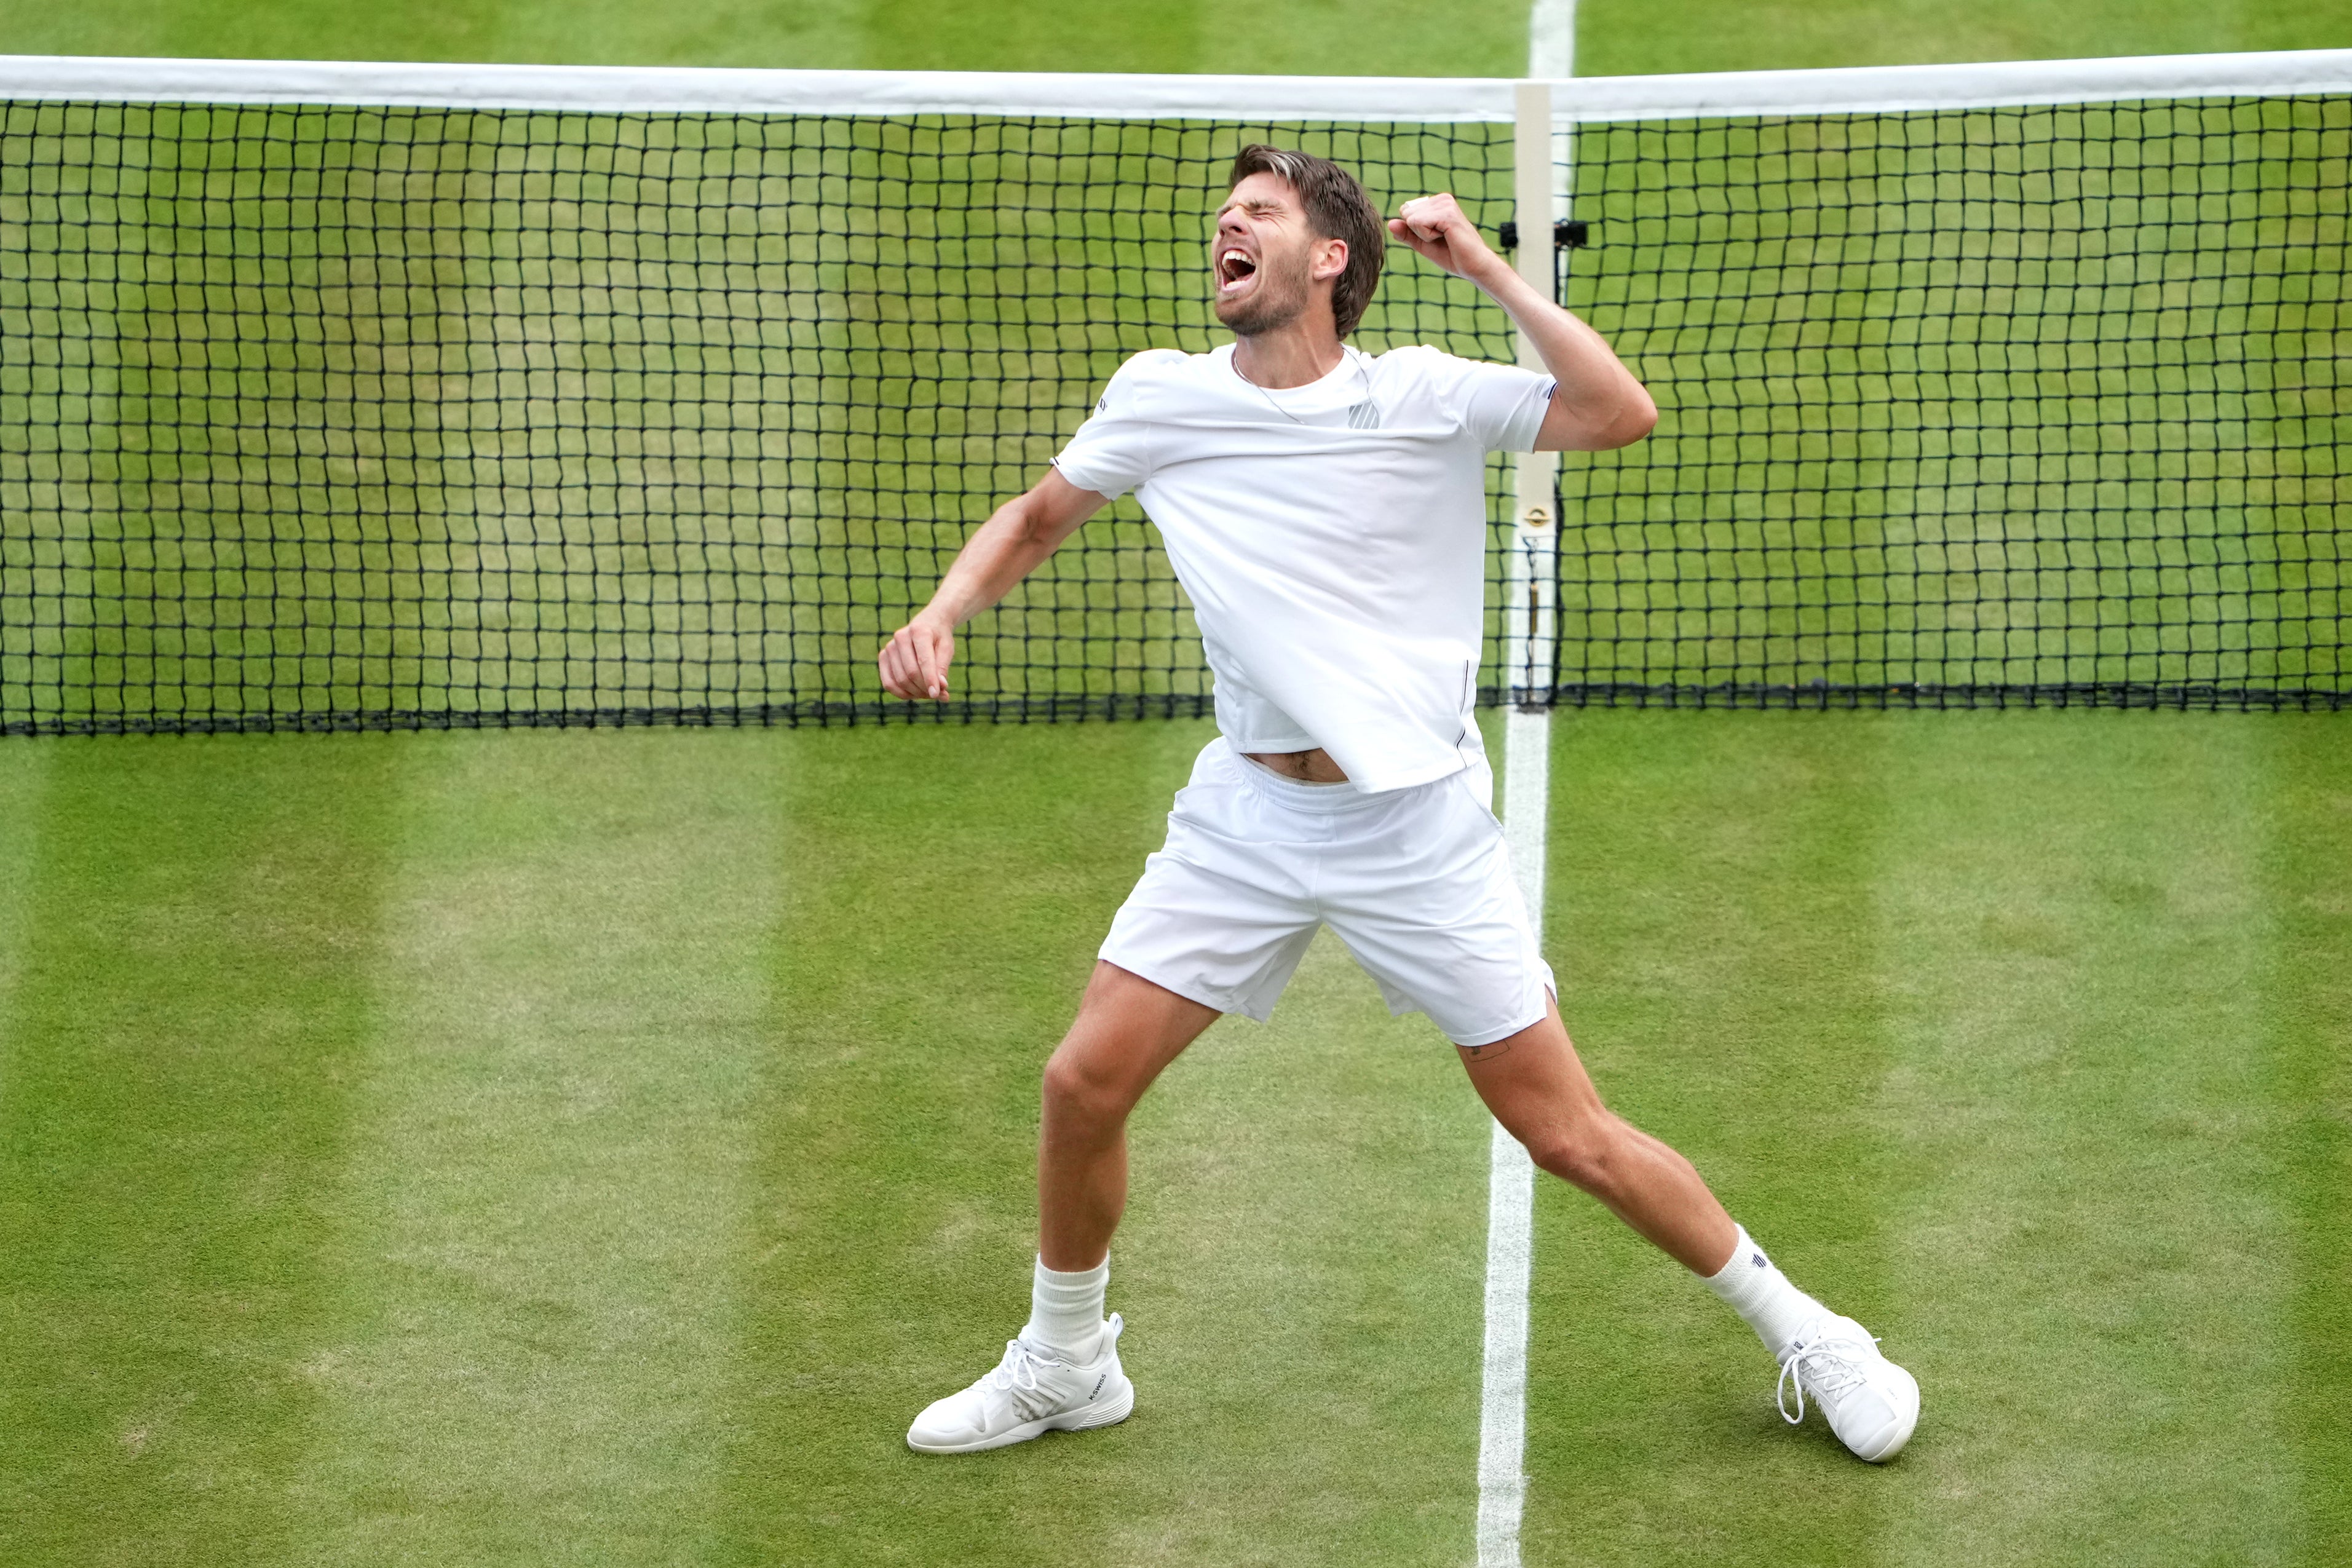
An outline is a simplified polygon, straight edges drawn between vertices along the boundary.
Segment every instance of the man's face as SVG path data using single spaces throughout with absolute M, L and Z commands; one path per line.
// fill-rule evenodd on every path
M 1309 305 L 1316 279 L 1336 277 L 1345 265 L 1346 247 L 1341 242 L 1318 238 L 1308 226 L 1294 189 L 1276 174 L 1262 173 L 1250 175 L 1236 185 L 1218 215 L 1212 259 L 1215 285 L 1214 310 L 1222 323 L 1239 336 L 1251 337 L 1279 329 L 1296 320 Z

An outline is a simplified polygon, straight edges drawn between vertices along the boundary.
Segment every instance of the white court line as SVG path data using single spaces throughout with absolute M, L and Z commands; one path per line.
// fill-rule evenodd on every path
M 1534 1167 L 1523 1146 L 1496 1121 L 1490 1131 L 1490 1176 L 1477 1529 L 1478 1568 L 1519 1568 L 1518 1542 L 1524 1501 L 1525 1415 Z M 1505 822 L 1507 846 L 1539 939 L 1541 931 L 1550 715 L 1512 709 L 1506 719 Z
M 1497 1122 L 1490 1128 L 1489 1202 L 1476 1538 L 1478 1568 L 1517 1568 L 1526 1486 L 1524 1453 L 1534 1167 L 1524 1147 Z M 1506 669 L 1496 683 L 1507 689 L 1521 683 L 1531 665 L 1549 675 L 1550 637 L 1549 570 L 1558 531 L 1551 517 L 1553 461 L 1521 458 L 1517 481 L 1519 519 L 1507 612 Z M 1515 704 L 1507 709 L 1504 821 L 1507 847 L 1538 942 L 1542 935 L 1551 720 L 1548 709 L 1523 710 Z M 1574 0 L 1535 0 L 1530 16 L 1529 77 L 1563 79 L 1573 73 Z M 1528 184 L 1520 182 L 1521 268 L 1550 267 L 1552 247 L 1542 241 L 1549 226 L 1528 223 Z M 1565 137 L 1545 136 L 1551 211 L 1559 216 L 1565 210 Z M 1545 509 L 1539 527 L 1531 531 L 1527 525 L 1531 504 Z
M 1575 20 L 1574 0 L 1534 0 L 1530 14 L 1528 77 L 1550 80 L 1574 77 Z

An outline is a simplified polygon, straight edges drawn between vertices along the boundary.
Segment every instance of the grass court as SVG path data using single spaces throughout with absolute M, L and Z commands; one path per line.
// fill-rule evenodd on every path
M 1075 726 L 0 742 L 0 1558 L 29 1563 L 1461 1563 L 1475 1507 L 1487 1124 L 1451 1052 L 1423 1019 L 1393 1020 L 1334 942 L 1320 942 L 1271 1025 L 1219 1024 L 1144 1101 L 1113 1289 L 1139 1412 L 1113 1430 L 944 1463 L 903 1448 L 913 1411 L 987 1365 L 1023 1315 L 1037 1072 L 1206 726 L 1179 721 Z M 1683 1149 L 1799 1281 L 1880 1331 L 1927 1394 L 1913 1447 L 1881 1470 L 1773 1414 L 1769 1358 L 1705 1292 L 1573 1192 L 1538 1186 L 1525 1549 L 1528 1563 L 2334 1563 L 2352 1557 L 2352 1278 L 2340 1237 L 2352 1190 L 2352 739 L 2326 715 L 1577 712 L 1556 719 L 1547 937 L 1570 1030 L 1617 1108 Z M 627 9 L 90 8 L 11 19 L 0 49 L 900 67 L 1513 73 L 1524 54 L 1518 7 L 1171 5 L 1139 16 L 1066 0 L 1035 6 Z M 2352 42 L 2346 7 L 1733 7 L 1587 4 L 1583 72 L 2332 45 Z

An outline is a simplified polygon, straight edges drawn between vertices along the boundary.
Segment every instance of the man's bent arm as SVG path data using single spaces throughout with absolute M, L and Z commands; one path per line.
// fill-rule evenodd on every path
M 908 700 L 944 700 L 949 692 L 947 673 L 953 656 L 954 628 L 999 601 L 1106 503 L 1108 498 L 1069 483 L 1055 468 L 1030 490 L 1003 503 L 968 540 L 927 605 L 881 648 L 877 660 L 885 689 Z
M 1534 447 L 1538 450 L 1603 450 L 1626 446 L 1648 434 L 1656 422 L 1656 408 L 1646 391 L 1593 329 L 1534 289 L 1489 247 L 1450 195 L 1408 201 L 1389 227 L 1427 259 L 1476 284 L 1503 308 L 1533 343 L 1557 386 Z

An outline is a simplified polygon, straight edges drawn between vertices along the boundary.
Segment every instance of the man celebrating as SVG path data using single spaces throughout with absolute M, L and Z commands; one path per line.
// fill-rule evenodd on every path
M 994 604 L 1112 497 L 1138 492 L 1192 603 L 1214 680 L 1217 729 L 1171 811 L 1167 838 L 1114 921 L 1075 1022 L 1044 1070 L 1039 1243 L 1030 1320 L 994 1370 L 918 1415 L 907 1441 L 922 1452 L 963 1453 L 1123 1420 L 1135 1398 L 1115 1348 L 1123 1320 L 1104 1315 L 1110 1239 L 1125 1205 L 1127 1116 L 1159 1073 L 1222 1013 L 1266 1018 L 1319 924 L 1329 923 L 1397 1012 L 1423 1010 L 1453 1041 L 1486 1105 L 1544 1169 L 1579 1186 L 1701 1278 L 1762 1337 L 1802 1406 L 1810 1395 L 1852 1452 L 1876 1462 L 1900 1450 L 1917 1421 L 1918 1388 L 1860 1326 L 1799 1290 L 1731 1219 L 1684 1157 L 1607 1111 L 1572 1048 L 1491 810 L 1492 777 L 1472 711 L 1484 620 L 1485 455 L 1491 450 L 1601 450 L 1638 441 L 1656 422 L 1653 401 L 1595 331 L 1531 288 L 1486 245 L 1450 195 L 1410 200 L 1386 226 L 1352 175 L 1320 157 L 1255 144 L 1238 155 L 1213 237 L 1214 310 L 1236 342 L 1206 355 L 1150 350 L 1129 360 L 1046 476 L 976 531 L 929 604 L 879 654 L 884 686 L 904 699 L 944 699 L 956 626 Z M 1492 296 L 1538 349 L 1549 375 L 1408 346 L 1372 357 L 1346 344 L 1374 292 L 1388 234 Z

